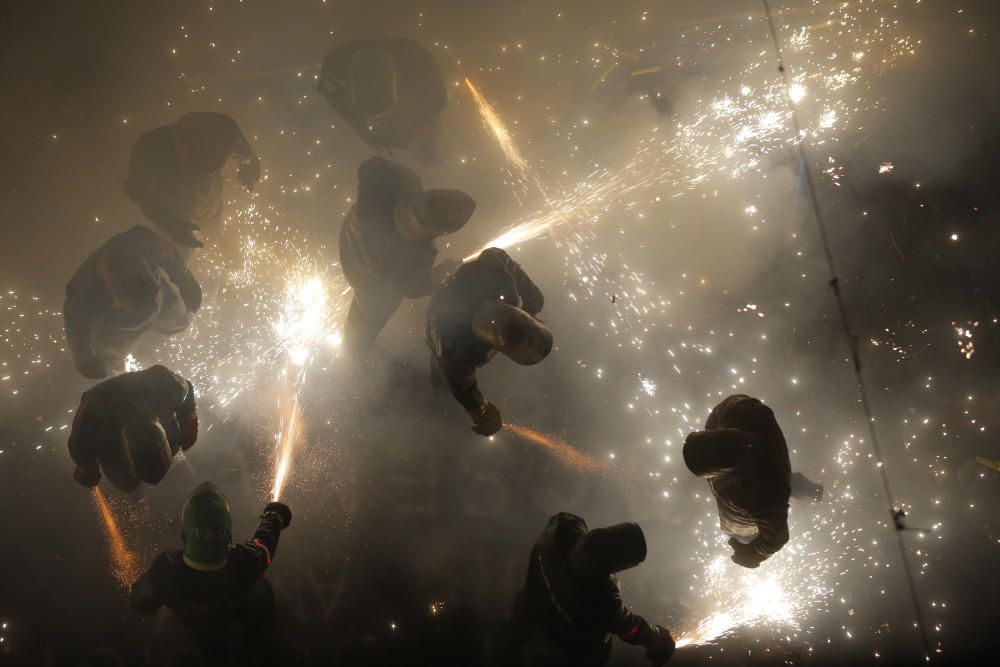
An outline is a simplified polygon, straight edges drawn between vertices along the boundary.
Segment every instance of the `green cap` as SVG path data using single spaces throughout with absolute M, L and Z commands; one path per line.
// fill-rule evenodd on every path
M 219 488 L 210 482 L 204 482 L 195 489 L 189 497 L 182 511 L 182 536 L 184 540 L 183 560 L 189 566 L 197 570 L 208 571 L 220 570 L 226 565 L 231 538 L 231 520 L 229 503 Z

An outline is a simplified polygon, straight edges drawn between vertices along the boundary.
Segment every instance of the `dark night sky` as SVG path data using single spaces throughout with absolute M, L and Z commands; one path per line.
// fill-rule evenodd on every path
M 278 594 L 280 621 L 271 646 L 281 664 L 482 664 L 499 637 L 530 548 L 549 514 L 573 510 L 594 526 L 627 520 L 641 522 L 651 546 L 647 563 L 623 576 L 626 598 L 638 612 L 679 632 L 691 628 L 725 596 L 706 584 L 707 563 L 722 552 L 704 490 L 681 463 L 679 445 L 722 394 L 738 390 L 767 398 L 788 436 L 794 466 L 827 485 L 828 503 L 792 511 L 793 549 L 775 559 L 773 572 L 795 591 L 797 629 L 766 621 L 675 657 L 675 664 L 839 664 L 916 662 L 920 651 L 857 396 L 797 158 L 786 142 L 761 142 L 760 166 L 731 177 L 735 162 L 715 157 L 698 184 L 664 182 L 603 203 L 567 226 L 510 250 L 544 291 L 556 350 L 542 365 L 524 369 L 499 359 L 481 372 L 484 391 L 510 419 L 562 438 L 615 468 L 603 477 L 581 473 L 508 434 L 488 442 L 469 433 L 460 409 L 428 391 L 421 302 L 405 305 L 380 340 L 384 362 L 360 379 L 327 350 L 312 372 L 303 398 L 308 432 L 286 498 L 296 515 L 269 576 Z M 337 230 L 354 194 L 356 167 L 369 153 L 314 90 L 323 53 L 337 40 L 409 35 L 433 49 L 449 85 L 448 127 L 453 157 L 442 169 L 419 169 L 426 185 L 463 188 L 478 201 L 477 214 L 442 253 L 457 258 L 548 204 L 537 191 L 516 197 L 509 168 L 459 81 L 467 75 L 486 93 L 554 201 L 601 167 L 620 174 L 645 137 L 671 144 L 674 130 L 738 91 L 748 64 L 761 63 L 754 76 L 773 81 L 775 66 L 758 2 L 735 0 L 692 2 L 282 2 L 5 2 L 0 9 L 2 260 L 4 335 L 0 346 L 0 485 L 3 490 L 0 621 L 8 623 L 0 664 L 183 664 L 196 648 L 166 616 L 138 619 L 109 570 L 107 541 L 88 493 L 73 483 L 64 440 L 84 382 L 61 347 L 62 288 L 80 262 L 109 236 L 142 220 L 122 190 L 130 145 L 139 134 L 196 109 L 233 114 L 260 155 L 267 175 L 253 200 L 227 171 L 227 228 L 194 263 L 205 285 L 239 258 L 243 211 L 252 201 L 276 223 L 255 237 L 275 249 L 243 288 L 226 292 L 213 325 L 224 343 L 202 348 L 197 336 L 143 340 L 135 355 L 145 365 L 161 362 L 199 379 L 225 348 L 253 363 L 260 346 L 236 331 L 270 331 L 236 302 L 251 293 L 272 306 L 280 299 L 293 254 L 335 274 Z M 914 52 L 885 65 L 861 61 L 859 80 L 841 90 L 838 122 L 808 143 L 810 160 L 857 338 L 890 478 L 914 526 L 937 526 L 927 538 L 905 535 L 929 629 L 949 661 L 971 661 L 993 647 L 999 596 L 995 573 L 1000 475 L 972 459 L 999 459 L 1000 274 L 997 269 L 998 7 L 992 0 L 854 1 L 867 31 L 883 16 L 885 35 L 907 36 Z M 137 562 L 179 544 L 179 505 L 197 482 L 211 478 L 230 495 L 237 537 L 248 536 L 269 483 L 276 382 L 263 365 L 244 395 L 226 406 L 205 387 L 200 444 L 148 496 L 145 514 L 106 488 Z M 788 1 L 780 23 L 786 41 L 805 25 L 812 42 L 787 54 L 791 71 L 816 71 L 824 53 L 881 52 L 885 43 L 857 44 L 851 31 L 821 26 L 838 3 Z M 605 65 L 616 60 L 664 66 L 651 85 L 672 102 L 659 112 L 617 76 L 590 92 Z M 705 167 L 685 143 L 676 168 L 684 180 Z M 618 644 L 612 664 L 641 664 L 641 652 Z M 819 114 L 809 81 L 801 109 L 811 128 Z M 960 355 L 956 326 L 973 331 L 973 357 Z

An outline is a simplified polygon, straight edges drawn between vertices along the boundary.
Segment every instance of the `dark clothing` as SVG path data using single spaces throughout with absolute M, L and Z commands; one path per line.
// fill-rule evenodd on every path
M 188 229 L 187 222 L 199 228 L 210 228 L 220 222 L 223 208 L 221 171 L 201 173 L 185 168 L 179 160 L 172 138 L 173 123 L 142 134 L 133 145 L 127 177 L 124 186 L 125 193 L 140 206 L 145 217 L 171 237 Z M 242 134 L 238 133 L 228 153 L 241 162 L 253 159 L 253 153 Z
M 688 467 L 695 475 L 706 479 L 717 501 L 721 529 L 731 535 L 745 537 L 757 536 L 749 545 L 762 561 L 779 551 L 789 539 L 787 521 L 791 471 L 787 445 L 772 410 L 758 400 L 744 395 L 733 395 L 723 400 L 710 413 L 704 431 L 690 434 L 684 444 L 683 456 Z
M 64 323 L 67 342 L 78 368 L 89 377 L 103 377 L 111 370 L 120 369 L 134 341 L 146 331 L 157 326 L 163 333 L 175 333 L 184 327 L 184 317 L 178 318 L 175 311 L 195 312 L 201 305 L 201 287 L 172 244 L 148 227 L 136 226 L 114 236 L 86 259 L 67 284 L 64 311 Z M 108 254 L 115 256 L 127 255 L 145 262 L 148 267 L 151 281 L 161 284 L 155 299 L 126 310 L 115 308 L 111 294 L 99 276 L 99 266 Z
M 503 250 L 493 248 L 483 251 L 477 259 L 462 265 L 432 298 L 427 313 L 427 341 L 456 399 L 468 410 L 475 410 L 485 402 L 476 382 L 476 369 L 486 364 L 497 352 L 493 347 L 479 339 L 473 332 L 472 321 L 477 309 L 486 301 L 497 300 L 522 309 L 533 316 L 540 312 L 544 303 L 542 293 L 515 261 Z
M 134 608 L 141 614 L 152 614 L 165 605 L 185 625 L 204 630 L 220 629 L 238 621 L 249 627 L 266 625 L 273 607 L 273 594 L 263 578 L 276 552 L 281 528 L 281 519 L 272 514 L 264 514 L 252 540 L 240 545 L 231 546 L 226 564 L 222 569 L 214 571 L 197 570 L 187 564 L 180 549 L 163 552 L 154 561 L 150 569 L 133 584 L 130 600 Z
M 514 641 L 520 647 L 522 665 L 575 666 L 605 665 L 610 655 L 612 636 L 616 635 L 625 643 L 647 645 L 655 638 L 657 632 L 646 620 L 630 611 L 623 603 L 618 579 L 613 575 L 593 580 L 580 579 L 571 569 L 569 559 L 570 549 L 587 530 L 585 520 L 573 514 L 561 513 L 551 518 L 531 553 L 525 585 L 517 598 L 513 615 Z
M 196 416 L 196 405 L 192 384 L 163 366 L 157 365 L 148 369 L 124 374 L 103 382 L 83 393 L 67 445 L 71 458 L 80 467 L 89 469 L 99 464 L 107 478 L 119 489 L 129 492 L 137 488 L 140 482 L 156 483 L 167 473 L 173 457 L 191 434 L 190 427 Z M 126 442 L 121 432 L 129 420 L 153 419 L 159 422 L 167 438 L 167 448 L 148 441 Z
M 430 295 L 438 286 L 433 269 L 438 250 L 433 239 L 410 241 L 402 238 L 396 228 L 394 218 L 396 204 L 411 197 L 422 189 L 420 177 L 409 168 L 375 156 L 363 162 L 358 171 L 358 198 L 343 221 L 340 233 L 340 258 L 345 278 L 355 291 L 348 318 L 346 337 L 350 343 L 370 347 L 404 298 L 420 298 Z
M 430 52 L 412 39 L 381 39 L 377 40 L 355 40 L 337 44 L 329 51 L 322 64 L 318 88 L 332 107 L 354 130 L 362 140 L 376 148 L 408 148 L 417 129 L 430 125 L 447 106 L 447 90 L 437 62 Z M 379 123 L 356 106 L 352 89 L 351 76 L 351 61 L 361 50 L 385 50 L 390 56 L 395 68 L 394 84 L 396 100 L 389 109 L 379 115 Z

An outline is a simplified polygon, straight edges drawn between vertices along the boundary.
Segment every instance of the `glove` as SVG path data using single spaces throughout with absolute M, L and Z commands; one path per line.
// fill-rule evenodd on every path
M 96 487 L 102 476 L 99 469 L 95 464 L 93 467 L 82 467 L 78 465 L 75 469 L 73 475 L 74 479 L 80 484 L 85 487 Z
M 756 552 L 750 544 L 743 544 L 734 538 L 730 538 L 729 545 L 734 549 L 734 553 L 731 558 L 733 562 L 746 568 L 757 568 L 764 559 L 761 555 Z
M 261 518 L 263 518 L 270 514 L 274 515 L 280 520 L 282 529 L 288 528 L 292 519 L 292 514 L 290 509 L 286 504 L 278 502 L 270 502 L 265 507 Z
M 676 646 L 673 638 L 667 629 L 662 626 L 656 625 L 654 629 L 655 634 L 646 647 L 646 654 L 648 659 L 656 666 L 662 665 L 668 662 L 671 658 L 675 651 Z
M 495 434 L 502 428 L 503 424 L 499 410 L 491 403 L 487 401 L 477 410 L 468 412 L 474 423 L 472 430 L 478 434 L 485 436 L 490 436 Z
M 261 165 L 258 157 L 254 157 L 251 161 L 240 165 L 238 169 L 237 175 L 241 183 L 246 187 L 248 191 L 253 192 L 255 185 L 259 182 L 261 175 Z

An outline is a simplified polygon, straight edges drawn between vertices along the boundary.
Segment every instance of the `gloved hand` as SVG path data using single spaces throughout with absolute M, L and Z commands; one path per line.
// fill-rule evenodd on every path
M 764 559 L 763 557 L 754 550 L 750 544 L 743 544 L 734 538 L 730 538 L 729 545 L 734 549 L 734 553 L 731 558 L 733 562 L 746 568 L 757 568 Z
M 290 509 L 286 504 L 278 502 L 270 502 L 265 506 L 262 517 L 272 514 L 278 517 L 282 525 L 282 530 L 289 526 L 292 519 L 292 514 Z
M 261 166 L 259 158 L 254 156 L 252 160 L 239 166 L 237 174 L 240 181 L 247 189 L 248 191 L 253 192 L 255 186 L 259 181 L 261 177 Z
M 485 436 L 490 436 L 495 434 L 502 428 L 503 424 L 499 410 L 491 403 L 487 401 L 477 410 L 468 412 L 474 423 L 472 430 L 478 434 Z
M 670 660 L 675 651 L 676 647 L 675 642 L 669 631 L 663 626 L 658 625 L 654 628 L 655 634 L 646 647 L 646 654 L 648 659 L 657 667 L 666 663 Z
M 76 481 L 83 486 L 88 487 L 96 487 L 102 477 L 98 465 L 91 467 L 86 467 L 76 466 L 73 476 Z

